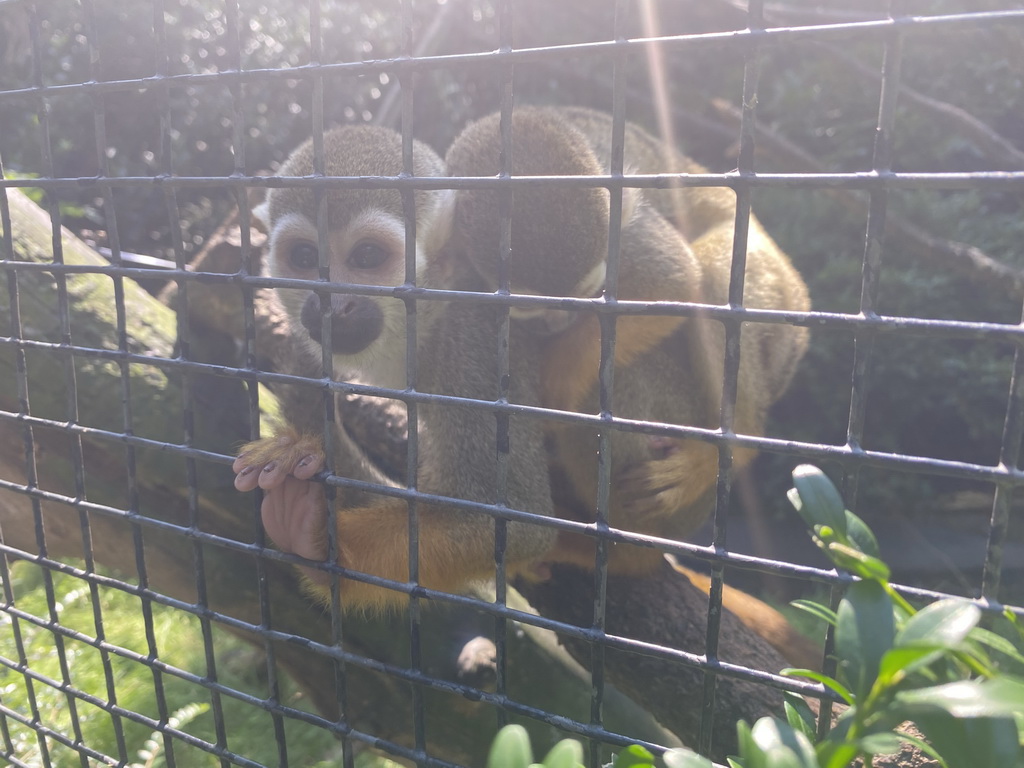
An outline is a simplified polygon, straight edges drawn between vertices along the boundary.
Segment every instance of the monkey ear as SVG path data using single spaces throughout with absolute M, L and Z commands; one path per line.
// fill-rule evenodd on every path
M 643 190 L 636 187 L 623 187 L 622 192 L 622 212 L 621 221 L 623 226 L 627 225 L 633 218 L 643 198 Z M 623 168 L 623 175 L 627 176 L 636 174 L 637 170 L 635 167 L 628 165 Z
M 253 207 L 250 212 L 252 225 L 265 234 L 270 234 L 270 228 L 269 205 L 268 197 L 264 197 L 263 201 Z
M 432 254 L 438 252 L 448 241 L 452 233 L 455 207 L 457 200 L 457 190 L 451 189 L 436 190 L 431 195 L 433 204 L 423 217 L 423 238 L 428 253 Z

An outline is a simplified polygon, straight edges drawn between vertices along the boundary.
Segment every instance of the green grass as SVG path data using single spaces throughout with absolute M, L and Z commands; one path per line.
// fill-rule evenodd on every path
M 163 737 L 145 724 L 121 718 L 124 737 L 124 755 L 120 754 L 112 715 L 100 707 L 78 699 L 74 718 L 66 694 L 52 685 L 35 680 L 28 684 L 25 675 L 9 666 L 18 662 L 16 635 L 20 635 L 29 669 L 58 684 L 63 679 L 53 631 L 30 622 L 14 620 L 9 613 L 0 612 L 0 699 L 4 707 L 32 721 L 29 688 L 33 691 L 40 725 L 75 740 L 74 720 L 79 725 L 83 745 L 135 767 L 154 768 L 167 764 Z M 154 605 L 153 626 L 159 661 L 201 677 L 207 674 L 201 623 L 197 618 L 178 610 Z M 256 706 L 221 695 L 227 749 L 270 767 L 280 764 L 272 716 Z M 264 653 L 215 626 L 213 632 L 217 678 L 223 685 L 263 699 L 269 696 Z M 179 729 L 206 742 L 217 744 L 213 703 L 209 689 L 166 672 L 162 676 L 168 719 Z M 107 643 L 144 656 L 149 654 L 141 600 L 120 590 L 100 587 L 99 600 Z M 108 653 L 118 706 L 160 720 L 154 672 L 141 662 Z M 340 744 L 328 732 L 297 720 L 286 719 L 284 726 L 288 763 L 310 768 L 340 764 Z M 90 638 L 97 636 L 89 585 L 74 576 L 53 574 L 59 624 Z M 64 638 L 69 682 L 74 688 L 105 702 L 109 701 L 101 651 L 80 640 Z M 47 620 L 49 616 L 42 568 L 20 562 L 11 568 L 11 585 L 17 609 Z M 7 716 L 6 721 L 17 759 L 30 766 L 44 764 L 36 731 Z M 175 737 L 172 744 L 176 765 L 184 768 L 215 766 L 220 762 L 207 751 Z M 46 745 L 53 768 L 82 765 L 78 752 L 49 738 Z M 309 709 L 291 681 L 282 680 L 281 701 L 297 709 Z

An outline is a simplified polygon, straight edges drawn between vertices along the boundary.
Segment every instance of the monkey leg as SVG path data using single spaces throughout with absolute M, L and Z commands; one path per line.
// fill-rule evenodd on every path
M 463 591 L 469 582 L 494 578 L 493 522 L 482 514 L 474 521 L 467 522 L 468 512 L 448 509 L 438 505 L 419 503 L 418 508 L 418 584 L 433 590 L 455 593 Z M 380 498 L 377 502 L 363 507 L 338 510 L 336 514 L 338 561 L 341 566 L 355 571 L 401 583 L 409 582 L 409 505 L 404 499 Z M 373 585 L 352 579 L 343 579 L 341 585 L 343 607 L 377 611 L 404 607 L 407 600 L 404 592 Z M 518 560 L 509 557 L 508 574 L 533 571 L 536 558 Z M 326 585 L 314 582 L 314 588 Z M 510 530 L 510 539 L 517 535 Z
M 407 501 L 395 498 L 380 498 L 366 506 L 338 509 L 335 513 L 337 564 L 350 570 L 400 583 L 409 582 L 409 513 Z M 481 536 L 490 520 L 468 526 L 449 510 L 431 504 L 420 504 L 418 534 L 419 585 L 439 591 L 459 592 L 470 582 L 494 577 L 493 537 Z M 286 475 L 266 490 L 261 510 L 264 529 L 279 549 L 312 560 L 324 561 L 328 557 L 327 504 L 321 483 Z M 340 588 L 343 608 L 379 611 L 403 607 L 407 599 L 404 592 L 351 579 L 340 578 Z M 310 592 L 325 602 L 329 597 L 330 577 L 325 571 L 307 566 L 299 566 Z M 526 573 L 542 578 L 533 559 L 508 562 L 508 573 Z
M 569 329 L 550 340 L 546 345 L 542 365 L 542 402 L 547 407 L 569 411 L 578 411 L 585 397 L 596 386 L 601 355 L 601 333 L 599 320 L 595 314 L 587 314 L 576 321 Z M 685 319 L 681 317 L 649 317 L 631 316 L 618 318 L 616 328 L 615 366 L 621 368 L 630 364 L 645 352 L 654 348 L 675 331 Z
M 651 436 L 649 440 L 651 459 L 625 466 L 614 472 L 612 482 L 612 516 L 620 526 L 655 535 L 684 536 L 704 522 L 704 516 L 694 520 L 680 519 L 680 514 L 686 511 L 713 487 L 718 475 L 719 450 L 714 444 L 694 439 L 679 439 L 663 436 Z M 745 435 L 761 435 L 764 431 L 764 408 L 749 391 L 751 377 L 742 377 L 735 415 L 735 432 Z M 734 444 L 732 450 L 733 468 L 738 470 L 748 465 L 758 453 L 756 449 Z
M 232 467 L 236 475 L 234 483 L 237 490 L 248 491 L 259 487 L 265 490 L 273 489 L 291 476 L 300 480 L 308 480 L 321 470 L 324 462 L 323 445 L 321 438 L 310 435 L 303 435 L 291 427 L 285 427 L 274 436 L 251 442 L 243 446 Z
M 667 527 L 674 527 L 672 520 L 678 513 L 698 501 L 716 481 L 719 461 L 717 447 L 711 443 L 695 440 L 678 440 L 661 437 L 651 437 L 659 451 L 666 452 L 665 456 L 624 467 L 614 475 L 612 485 L 617 503 L 615 513 L 629 528 L 661 536 Z

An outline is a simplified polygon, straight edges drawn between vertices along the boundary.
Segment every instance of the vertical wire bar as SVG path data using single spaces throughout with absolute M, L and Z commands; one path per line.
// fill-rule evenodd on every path
M 16 653 L 23 645 L 20 630 L 20 623 L 17 618 L 9 613 L 14 605 L 14 598 L 11 586 L 10 568 L 5 551 L 0 551 L 0 581 L 3 591 L 3 603 L 0 607 L 0 611 L 8 614 L 11 628 L 15 639 Z M 6 188 L 0 188 L 0 225 L 3 235 L 0 245 L 0 258 L 13 261 L 13 244 L 9 206 Z M 14 745 L 9 726 L 6 712 L 0 709 L 0 739 L 3 749 L 2 756 L 11 759 L 14 755 Z M 13 269 L 6 269 L 4 273 L 9 292 L 12 298 L 17 297 L 16 286 L 12 285 L 16 274 Z M 0 519 L 0 546 L 5 543 L 3 531 L 2 519 Z M 4 179 L 2 158 L 0 156 L 0 180 Z M 34 694 L 29 697 L 30 704 L 34 702 Z M 3 702 L 3 697 L 0 693 L 0 706 Z M 14 311 L 14 301 L 9 302 Z M 20 349 L 15 347 L 16 354 Z
M 133 528 L 136 562 L 140 588 L 145 591 L 140 596 L 146 639 L 150 658 L 157 659 L 159 655 L 153 618 L 153 604 L 145 593 L 149 588 L 148 576 L 144 552 L 144 541 L 141 527 L 137 525 Z M 158 81 L 168 75 L 168 64 L 164 4 L 164 0 L 153 0 L 153 24 L 155 43 L 154 71 Z M 170 715 L 167 704 L 162 672 L 155 665 L 151 665 L 158 716 L 162 725 L 168 723 Z M 128 454 L 129 463 L 129 489 L 130 509 L 133 515 L 140 515 L 140 507 L 134 454 Z M 159 162 L 165 165 L 170 154 L 168 126 L 164 125 L 166 108 L 161 114 Z M 173 739 L 167 731 L 161 728 L 162 743 L 168 768 L 176 768 L 177 764 Z M 164 105 L 169 104 L 169 93 L 166 84 L 160 84 L 158 92 Z M 130 418 L 130 411 L 126 411 L 126 417 Z M 131 408 L 128 401 L 125 408 Z
M 326 173 L 324 142 L 324 93 L 323 76 L 320 66 L 323 62 L 322 25 L 322 12 L 320 0 L 309 0 L 310 64 L 313 68 L 312 78 L 311 111 L 314 176 L 322 176 Z M 328 192 L 319 188 L 314 189 L 319 267 L 318 281 L 330 282 L 329 201 Z M 353 768 L 354 756 L 351 742 L 347 735 L 348 706 L 346 663 L 335 656 L 333 660 L 336 690 L 344 768 Z M 331 319 L 332 295 L 331 291 L 316 291 L 321 307 L 321 363 L 324 385 L 334 380 L 332 323 Z M 336 447 L 334 431 L 336 420 L 335 395 L 329 387 L 323 387 L 324 451 L 326 466 L 333 472 Z M 334 646 L 343 647 L 344 642 L 343 599 L 337 574 L 331 573 L 330 581 L 331 642 Z M 324 490 L 327 507 L 328 562 L 337 563 L 339 551 L 336 518 L 336 488 L 327 483 Z
M 748 5 L 748 29 L 751 33 L 751 43 L 745 52 L 743 91 L 739 149 L 737 168 L 740 180 L 736 189 L 736 203 L 728 301 L 731 309 L 742 309 L 744 290 L 752 190 L 743 180 L 754 173 L 754 154 L 756 134 L 755 114 L 761 66 L 761 45 L 759 33 L 764 27 L 762 0 L 752 0 Z M 723 323 L 725 336 L 724 363 L 720 411 L 720 431 L 728 438 L 733 437 L 741 350 L 742 323 L 730 316 Z M 720 444 L 715 507 L 713 514 L 713 545 L 718 552 L 728 552 L 728 514 L 733 476 L 733 444 L 727 440 Z M 723 565 L 712 564 L 706 635 L 706 655 L 709 661 L 717 660 L 722 613 Z M 703 677 L 701 722 L 699 737 L 699 751 L 707 755 L 712 747 L 717 675 L 706 670 Z
M 19 620 L 15 615 L 9 614 L 15 642 L 19 670 L 23 678 L 31 720 L 33 724 L 43 768 L 51 768 L 48 745 L 40 727 L 42 723 L 33 680 L 28 673 L 29 665 Z M 14 348 L 14 357 L 20 415 L 24 417 L 31 414 L 27 365 L 24 347 L 17 344 Z M 20 308 L 20 297 L 17 269 L 7 267 L 6 272 L 10 313 L 11 337 L 18 340 L 23 338 Z M 26 481 L 28 490 L 38 489 L 38 478 L 35 457 L 34 431 L 30 424 L 24 423 L 22 428 Z M 5 259 L 14 260 L 12 224 L 6 186 L 0 192 L 0 222 L 3 228 L 3 249 Z M 5 604 L 4 609 L 11 609 L 16 603 L 12 587 L 6 554 L 1 554 L 0 562 Z M 42 515 L 40 501 L 35 495 L 30 495 L 33 518 L 37 532 L 41 527 Z M 0 157 L 0 178 L 4 178 L 3 165 Z
M 831 624 L 826 623 L 825 639 L 822 654 L 822 673 L 835 679 L 838 663 L 835 654 L 835 637 L 834 628 Z M 816 725 L 816 735 L 819 741 L 825 739 L 831 729 L 832 723 L 831 713 L 833 706 L 830 699 L 819 699 L 819 716 Z M 833 584 L 829 590 L 829 607 L 833 612 L 837 611 L 844 591 L 841 586 Z
M 192 543 L 197 602 L 201 610 L 197 613 L 201 629 L 207 678 L 215 684 L 218 679 L 213 637 L 213 627 L 207 612 L 209 605 L 205 556 L 202 542 L 193 536 Z M 179 277 L 178 282 L 176 314 L 178 325 L 177 347 L 179 360 L 191 361 L 191 327 L 189 321 L 189 281 Z M 165 196 L 177 269 L 183 271 L 188 267 L 179 225 L 180 217 L 174 185 L 165 185 Z M 190 447 L 195 446 L 195 409 L 194 380 L 186 371 L 182 378 L 182 401 L 183 445 Z M 185 460 L 189 528 L 191 532 L 201 531 L 200 518 L 197 461 L 188 455 Z M 219 750 L 226 750 L 228 746 L 221 693 L 210 688 L 211 712 L 214 723 L 215 742 Z M 229 31 L 237 25 L 237 0 L 224 0 L 226 26 Z M 167 132 L 171 131 L 173 117 L 169 101 L 163 102 L 161 126 Z M 163 171 L 171 177 L 174 173 L 174 154 L 169 151 L 163 158 Z M 222 755 L 219 762 L 226 768 L 230 763 Z
M 41 729 L 42 721 L 37 701 L 32 677 L 28 674 L 29 666 L 19 617 L 9 613 L 10 625 L 14 639 L 15 649 L 18 661 L 17 668 L 23 678 L 30 717 L 39 749 L 39 756 L 44 768 L 51 768 L 49 749 Z M 5 552 L 0 552 L 0 581 L 2 585 L 5 611 L 13 608 L 17 604 L 11 583 L 10 566 Z M 7 725 L 6 715 L 1 715 L 0 720 L 5 748 L 8 753 L 13 755 L 14 747 Z M 5 227 L 5 233 L 10 234 L 10 229 Z M 0 541 L 2 541 L 2 530 L 0 530 Z M 19 353 L 23 350 L 18 346 Z M 6 195 L 2 198 L 6 201 Z
M 900 28 L 894 28 L 886 40 L 882 65 L 879 111 L 874 140 L 872 166 L 875 174 L 883 177 L 890 172 L 892 135 L 900 86 L 903 40 Z M 877 317 L 876 311 L 889 189 L 883 185 L 870 190 L 863 260 L 860 311 L 862 317 L 872 319 Z M 854 450 L 860 450 L 866 411 L 867 385 L 875 333 L 870 327 L 858 326 L 854 334 L 855 347 L 851 386 L 851 399 L 846 446 Z M 855 465 L 851 470 L 844 469 L 843 492 L 847 504 L 855 510 L 860 467 Z M 822 700 L 819 712 L 818 733 L 824 733 L 831 721 L 832 705 L 831 700 Z M 834 641 L 831 627 L 826 635 L 826 654 Z M 835 664 L 826 657 L 825 674 L 834 673 Z M 840 590 L 832 588 L 833 608 L 838 604 Z M 893 17 L 898 0 L 891 0 L 889 16 Z
M 109 652 L 101 646 L 106 640 L 99 588 L 91 579 L 88 583 L 93 611 L 95 635 L 100 644 L 98 649 L 104 674 L 107 699 L 113 708 L 117 706 L 116 688 Z M 92 99 L 97 166 L 102 177 L 109 177 L 110 172 L 106 149 L 106 130 L 103 97 L 94 94 Z M 97 81 L 102 73 L 93 0 L 83 0 L 82 4 L 86 22 L 86 36 L 89 54 L 90 80 Z M 111 247 L 111 261 L 116 267 L 122 264 L 113 190 L 109 184 L 101 184 L 100 191 Z M 118 350 L 127 353 L 127 326 L 123 276 L 111 275 L 115 304 Z M 109 713 L 119 757 L 122 762 L 127 762 L 128 758 L 121 717 L 112 709 Z M 91 534 L 88 518 L 83 512 L 83 544 L 86 572 L 95 573 Z M 129 367 L 126 361 L 118 360 L 118 367 L 122 384 L 129 378 Z
M 207 676 L 213 682 L 217 681 L 216 660 L 210 619 L 206 614 L 208 603 L 207 582 L 203 544 L 197 537 L 191 537 L 197 604 L 202 609 L 197 614 L 201 628 Z M 189 281 L 179 276 L 177 280 L 177 360 L 191 361 L 191 331 L 189 321 Z M 186 271 L 187 263 L 179 223 L 181 219 L 174 186 L 166 183 L 163 187 L 165 205 L 170 227 L 169 231 L 177 270 Z M 192 448 L 195 444 L 195 400 L 192 374 L 186 370 L 181 375 L 183 445 Z M 161 132 L 162 136 L 161 173 L 169 178 L 174 176 L 174 160 L 171 141 L 172 121 L 169 93 L 165 88 L 161 112 Z M 190 456 L 185 456 L 185 467 L 189 529 L 193 533 L 200 531 L 199 518 L 198 483 L 196 460 Z M 210 688 L 211 710 L 214 722 L 217 748 L 227 750 L 226 730 L 220 692 Z M 230 763 L 222 756 L 219 763 L 226 768 Z
M 3 602 L 0 606 L 0 611 L 9 612 L 14 602 L 10 584 L 10 568 L 5 551 L 0 551 L 0 581 L 3 591 Z M 14 755 L 14 744 L 11 733 L 6 712 L 0 707 L 0 742 L 2 742 L 2 751 L 1 756 L 11 759 Z M 5 236 L 10 235 L 9 222 L 9 216 L 6 216 L 6 189 L 0 191 L 0 226 L 4 227 Z M 16 653 L 19 646 L 23 646 L 21 641 L 20 624 L 15 616 L 9 616 L 10 624 L 15 639 Z M 0 520 L 0 546 L 4 543 L 2 520 Z M 2 163 L 0 163 L 0 179 L 3 179 L 2 168 Z M 0 705 L 3 705 L 3 695 L 0 693 Z M 0 254 L 6 254 L 5 250 L 0 249 Z M 34 696 L 30 698 L 30 703 L 34 700 Z
M 981 596 L 994 600 L 998 598 L 1004 545 L 1008 532 L 1010 507 L 1015 487 L 1009 483 L 997 483 L 994 495 L 981 587 Z M 1016 469 L 1019 463 L 1020 447 L 1024 430 L 1024 349 L 1018 342 L 1014 355 L 1014 361 L 1000 451 L 1000 468 Z M 1024 325 L 1024 311 L 1022 311 L 1022 325 Z
M 501 178 L 510 178 L 514 167 L 512 125 L 514 102 L 514 66 L 501 61 L 501 77 L 500 134 L 499 171 Z M 498 293 L 511 293 L 508 271 L 511 254 L 511 235 L 513 192 L 507 184 L 499 193 Z M 509 413 L 500 411 L 495 413 L 496 423 L 496 495 L 493 502 L 504 507 L 508 504 L 507 481 L 509 450 Z M 509 399 L 510 369 L 509 351 L 510 307 L 505 306 L 502 311 L 497 341 L 498 391 L 497 403 L 507 404 Z M 495 603 L 506 606 L 507 596 L 507 564 L 506 559 L 507 537 L 507 521 L 503 518 L 494 517 Z M 508 623 L 504 616 L 494 616 L 495 663 L 495 693 L 503 702 L 507 695 L 507 637 Z M 510 0 L 502 0 L 498 7 L 499 56 L 507 56 L 514 46 L 514 21 Z M 508 715 L 505 709 L 497 709 L 497 723 L 500 728 L 508 723 Z
M 283 716 L 276 709 L 282 702 L 274 646 L 266 636 L 261 634 L 262 645 L 266 659 L 268 702 L 273 705 L 269 711 L 275 738 L 279 766 L 288 766 L 287 742 Z M 245 96 L 245 82 L 237 79 L 228 84 L 232 102 L 232 142 L 234 162 L 233 175 L 237 177 L 246 175 L 244 100 Z M 257 252 L 251 247 L 250 236 L 251 220 L 248 189 L 240 186 L 236 192 L 240 240 L 240 270 L 243 275 L 258 273 Z M 247 369 L 255 369 L 255 311 L 251 289 L 243 284 L 241 288 L 245 334 L 245 365 Z M 228 3 L 229 20 L 227 38 L 230 59 L 235 70 L 241 72 L 243 68 L 241 52 L 242 20 L 238 14 L 237 2 L 233 0 Z M 265 558 L 257 556 L 256 561 L 260 616 L 260 629 L 266 630 L 272 628 L 271 605 Z M 247 386 L 250 404 L 250 433 L 255 439 L 259 434 L 259 383 L 254 381 Z M 254 507 L 254 519 L 257 542 L 259 546 L 266 546 L 266 538 L 260 519 L 258 494 L 252 494 Z
M 57 270 L 53 274 L 57 293 L 60 340 L 61 347 L 70 348 L 73 342 L 71 332 L 70 308 L 66 273 Z M 55 178 L 49 123 L 49 105 L 44 95 L 38 102 L 39 133 L 43 172 L 46 178 Z M 74 355 L 69 349 L 66 355 L 62 354 L 67 399 L 66 412 L 69 423 L 77 424 L 79 420 L 77 401 L 77 384 Z M 47 191 L 45 198 L 51 224 L 51 245 L 54 265 L 64 264 L 59 202 L 55 193 Z M 34 80 L 37 87 L 42 89 L 43 83 L 39 29 L 41 21 L 37 4 L 31 6 L 30 32 Z M 84 460 L 80 435 L 70 434 L 75 494 L 76 499 L 85 500 L 85 483 Z M 53 638 L 64 688 L 70 688 L 70 669 L 67 659 L 66 646 L 63 635 L 54 632 Z M 52 572 L 44 567 L 42 573 L 50 621 L 59 624 Z M 76 699 L 66 690 L 65 695 L 76 746 L 83 743 Z M 36 537 L 40 555 L 47 556 L 47 547 L 41 513 L 36 519 Z M 87 528 L 86 511 L 79 509 L 78 514 L 81 527 Z M 88 768 L 88 761 L 83 752 L 78 753 L 83 768 Z
M 398 73 L 402 107 L 401 129 L 402 147 L 402 176 L 414 176 L 413 150 L 415 70 L 402 67 Z M 399 191 L 402 199 L 405 229 L 405 260 L 406 282 L 415 285 L 417 241 L 415 190 L 404 188 Z M 425 705 L 421 686 L 411 683 L 411 700 L 413 719 L 413 740 L 417 764 L 424 767 L 427 763 L 425 713 Z M 408 580 L 417 586 L 420 581 L 419 543 L 420 525 L 418 501 L 413 497 L 408 500 Z M 421 600 L 414 590 L 408 597 L 408 617 L 411 669 L 416 672 L 422 671 L 421 622 Z M 406 386 L 414 390 L 416 382 L 417 350 L 416 300 L 406 300 Z M 418 489 L 418 431 L 415 427 L 416 408 L 410 403 L 407 421 L 409 435 L 417 449 L 407 451 L 407 488 Z M 414 55 L 414 23 L 412 11 L 412 0 L 400 0 L 403 57 L 407 58 Z
M 3 233 L 0 242 L 0 257 L 11 262 L 14 258 L 10 211 L 6 187 L 0 187 L 0 229 Z M 4 593 L 4 603 L 2 607 L 6 613 L 13 607 L 14 602 L 10 584 L 10 570 L 5 551 L 0 553 L 0 581 L 3 585 Z M 18 298 L 17 283 L 17 272 L 13 269 L 9 268 L 4 270 L 12 316 L 16 311 L 16 302 Z M 5 756 L 13 756 L 14 747 L 9 728 L 7 715 L 0 710 L 0 738 L 3 742 Z M 15 637 L 16 646 L 21 644 L 20 625 L 15 616 L 10 616 L 12 633 Z M 4 179 L 2 155 L 0 157 L 0 180 Z M 0 544 L 4 543 L 2 520 L 0 520 Z M 19 347 L 15 347 L 15 357 L 24 352 Z M 19 338 L 20 333 L 15 334 L 13 321 L 11 335 Z M 34 701 L 34 695 L 29 701 Z
M 625 40 L 624 29 L 627 1 L 615 0 L 613 30 L 616 46 L 612 58 L 612 125 L 610 171 L 613 183 L 609 185 L 609 224 L 605 282 L 603 300 L 612 307 L 616 305 L 621 243 L 626 100 L 625 76 L 626 68 L 621 51 Z M 612 465 L 611 442 L 611 426 L 599 429 L 597 453 L 598 468 L 595 519 L 598 536 L 596 540 L 594 580 L 593 629 L 603 636 L 591 647 L 591 692 L 590 721 L 596 728 L 603 729 L 603 707 L 605 695 L 605 660 L 606 650 L 603 638 L 606 625 L 608 558 L 608 539 L 601 533 L 607 533 Z M 616 337 L 616 313 L 600 313 L 601 353 L 598 376 L 599 414 L 602 421 L 609 422 L 613 416 L 614 368 Z M 593 768 L 598 768 L 602 763 L 600 739 L 591 738 L 588 743 L 588 764 Z
M 874 139 L 872 166 L 874 174 L 884 177 L 891 171 L 891 155 L 892 133 L 900 84 L 903 38 L 899 28 L 894 28 L 886 40 L 882 68 L 879 114 Z M 884 241 L 884 233 L 889 191 L 886 185 L 872 187 L 870 194 L 863 261 L 860 315 L 868 319 L 877 319 L 876 309 Z M 866 412 L 867 391 L 871 355 L 876 335 L 871 327 L 858 326 L 854 335 L 855 347 L 847 441 L 847 447 L 860 451 Z M 855 466 L 844 475 L 844 497 L 851 508 L 856 509 L 857 489 L 860 471 L 859 466 Z M 890 5 L 890 18 L 895 4 L 895 0 Z

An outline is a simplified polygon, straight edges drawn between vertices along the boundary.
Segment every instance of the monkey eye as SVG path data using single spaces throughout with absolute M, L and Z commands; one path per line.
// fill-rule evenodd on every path
M 368 241 L 356 245 L 349 254 L 348 260 L 351 265 L 359 269 L 372 269 L 378 267 L 389 258 L 389 252 L 382 246 L 375 242 Z
M 319 264 L 319 254 L 317 246 L 308 242 L 300 242 L 293 244 L 288 254 L 288 259 L 291 266 L 295 269 L 301 271 L 306 271 L 318 269 Z

